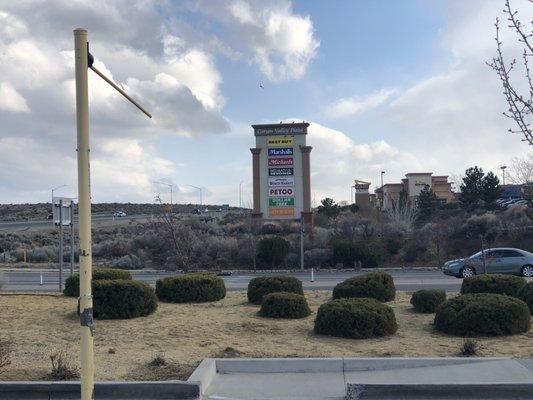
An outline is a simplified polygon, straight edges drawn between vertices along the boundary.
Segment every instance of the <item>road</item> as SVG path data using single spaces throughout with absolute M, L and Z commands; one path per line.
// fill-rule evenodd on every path
M 26 221 L 0 222 L 0 232 L 13 232 L 33 230 L 38 230 L 55 229 L 52 220 L 29 220 Z M 93 226 L 115 225 L 126 224 L 133 222 L 143 222 L 151 218 L 151 215 L 135 215 L 123 217 L 115 217 L 111 214 L 93 214 L 92 217 Z M 78 221 L 76 215 L 74 219 L 74 224 L 77 230 Z
M 463 280 L 444 275 L 438 270 L 392 270 L 388 271 L 393 277 L 397 289 L 403 291 L 413 291 L 421 289 L 431 289 L 440 288 L 450 292 L 458 292 Z M 58 271 L 52 270 L 42 270 L 43 285 L 40 285 L 41 270 L 6 270 L 4 274 L 5 285 L 2 290 L 11 291 L 58 291 Z M 320 272 L 314 274 L 314 282 L 311 282 L 311 272 L 288 274 L 302 280 L 305 290 L 330 290 L 338 283 L 349 277 L 366 273 L 364 272 Z M 236 274 L 228 277 L 223 277 L 228 290 L 245 290 L 250 279 L 256 276 L 265 274 Z M 160 278 L 175 275 L 175 273 L 166 272 L 132 271 L 133 278 L 155 286 L 155 281 Z M 69 275 L 68 268 L 64 272 L 64 279 Z
M 122 225 L 127 225 L 133 223 L 139 223 L 151 220 L 154 216 L 150 214 L 144 214 L 128 215 L 125 217 L 114 217 L 113 214 L 107 213 L 101 213 L 97 214 L 92 214 L 92 224 L 93 228 L 98 227 Z M 9 233 L 30 231 L 47 230 L 56 229 L 53 224 L 52 220 L 28 220 L 26 221 L 0 221 L 0 233 L 10 232 Z M 179 213 L 173 214 L 177 218 L 219 218 L 227 214 L 227 211 L 215 212 L 217 211 L 209 211 L 198 215 L 190 213 Z M 74 224 L 76 231 L 78 224 L 77 215 L 74 216 Z

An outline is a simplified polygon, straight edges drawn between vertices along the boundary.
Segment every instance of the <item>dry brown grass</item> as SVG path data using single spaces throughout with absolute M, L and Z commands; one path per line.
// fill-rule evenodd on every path
M 395 302 L 390 303 L 396 314 L 400 329 L 394 336 L 378 339 L 354 340 L 316 336 L 313 332 L 313 324 L 318 306 L 329 298 L 331 292 L 306 292 L 313 315 L 301 320 L 272 320 L 257 316 L 258 307 L 246 303 L 246 295 L 242 292 L 229 292 L 227 297 L 220 302 L 201 304 L 160 304 L 156 313 L 150 316 L 129 320 L 95 322 L 95 346 L 96 376 L 97 380 L 170 379 L 185 379 L 204 357 L 285 357 L 342 356 L 346 357 L 365 356 L 456 356 L 463 342 L 462 338 L 451 337 L 434 332 L 432 326 L 433 314 L 414 314 L 407 293 L 399 293 Z M 79 331 L 75 299 L 56 296 L 24 296 L 0 295 L 0 338 L 13 341 L 12 364 L 0 371 L 0 380 L 43 379 L 50 371 L 50 354 L 61 349 L 70 349 L 76 363 Z M 533 357 L 533 332 L 502 338 L 478 338 L 480 356 L 500 356 Z M 167 365 L 153 366 L 148 364 L 158 355 L 164 355 Z

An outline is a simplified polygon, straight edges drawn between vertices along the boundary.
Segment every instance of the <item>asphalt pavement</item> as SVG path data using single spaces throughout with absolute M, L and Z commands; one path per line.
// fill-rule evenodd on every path
M 458 292 L 462 283 L 462 279 L 446 276 L 439 270 L 398 269 L 386 271 L 392 275 L 397 289 L 403 291 L 413 291 L 421 289 L 443 289 L 449 292 Z M 30 292 L 47 291 L 59 291 L 59 272 L 55 270 L 40 270 L 34 269 L 28 270 L 24 269 L 12 270 L 4 270 L 4 283 L 3 290 L 8 291 L 26 291 Z M 294 276 L 301 280 L 305 290 L 330 290 L 338 283 L 350 277 L 367 273 L 363 271 L 324 271 L 314 273 L 314 281 L 311 281 L 311 271 L 306 272 L 286 273 L 287 275 Z M 234 274 L 222 277 L 228 290 L 246 290 L 249 280 L 256 276 L 273 275 L 270 273 L 247 273 L 245 274 Z M 142 281 L 154 286 L 157 279 L 178 274 L 174 272 L 139 271 L 131 271 L 134 279 Z M 67 267 L 63 272 L 63 280 L 67 278 L 70 272 Z
M 18 232 L 41 230 L 56 229 L 53 224 L 53 220 L 23 220 L 21 221 L 11 221 L 7 222 L 3 221 L 0 222 L 0 232 Z M 111 214 L 92 214 L 92 222 L 94 226 L 119 225 L 124 224 L 128 224 L 132 222 L 143 222 L 148 220 L 153 216 L 146 214 L 134 215 L 123 217 L 116 217 Z M 74 225 L 77 230 L 77 214 L 74 219 Z

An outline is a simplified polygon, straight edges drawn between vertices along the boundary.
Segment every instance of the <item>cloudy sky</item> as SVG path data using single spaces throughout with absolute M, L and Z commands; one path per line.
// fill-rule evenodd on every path
M 351 181 L 356 178 L 378 183 L 381 169 L 386 171 L 386 182 L 398 181 L 405 173 L 430 171 L 440 174 L 460 174 L 472 164 L 492 171 L 531 150 L 518 136 L 506 133 L 511 123 L 500 114 L 506 109 L 497 77 L 485 64 L 494 54 L 494 21 L 503 7 L 504 0 L 397 0 L 320 1 L 288 0 L 166 1 L 134 0 L 0 0 L 0 203 L 49 201 L 51 187 L 67 184 L 58 194 L 76 196 L 76 178 L 73 29 L 86 26 L 96 66 L 114 79 L 151 111 L 155 118 L 148 120 L 90 71 L 92 201 L 151 202 L 157 193 L 168 197 L 168 188 L 153 182 L 162 180 L 176 184 L 174 199 L 179 202 L 198 202 L 198 191 L 188 185 L 204 187 L 204 202 L 238 204 L 238 183 L 243 182 L 244 202 L 251 202 L 251 148 L 255 144 L 250 124 L 298 120 L 311 121 L 308 143 L 312 146 L 312 193 L 317 202 L 325 196 L 348 201 Z M 531 2 L 513 0 L 525 22 L 533 18 Z M 513 34 L 505 32 L 506 50 L 510 56 L 518 49 Z

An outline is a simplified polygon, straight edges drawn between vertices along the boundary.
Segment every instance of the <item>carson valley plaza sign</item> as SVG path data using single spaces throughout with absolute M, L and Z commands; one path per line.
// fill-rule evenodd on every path
M 263 219 L 298 219 L 303 218 L 304 222 L 312 223 L 312 214 L 310 204 L 310 157 L 311 147 L 306 145 L 307 128 L 310 124 L 305 123 L 281 124 L 253 125 L 256 142 L 256 147 L 251 149 L 253 157 L 253 217 Z

